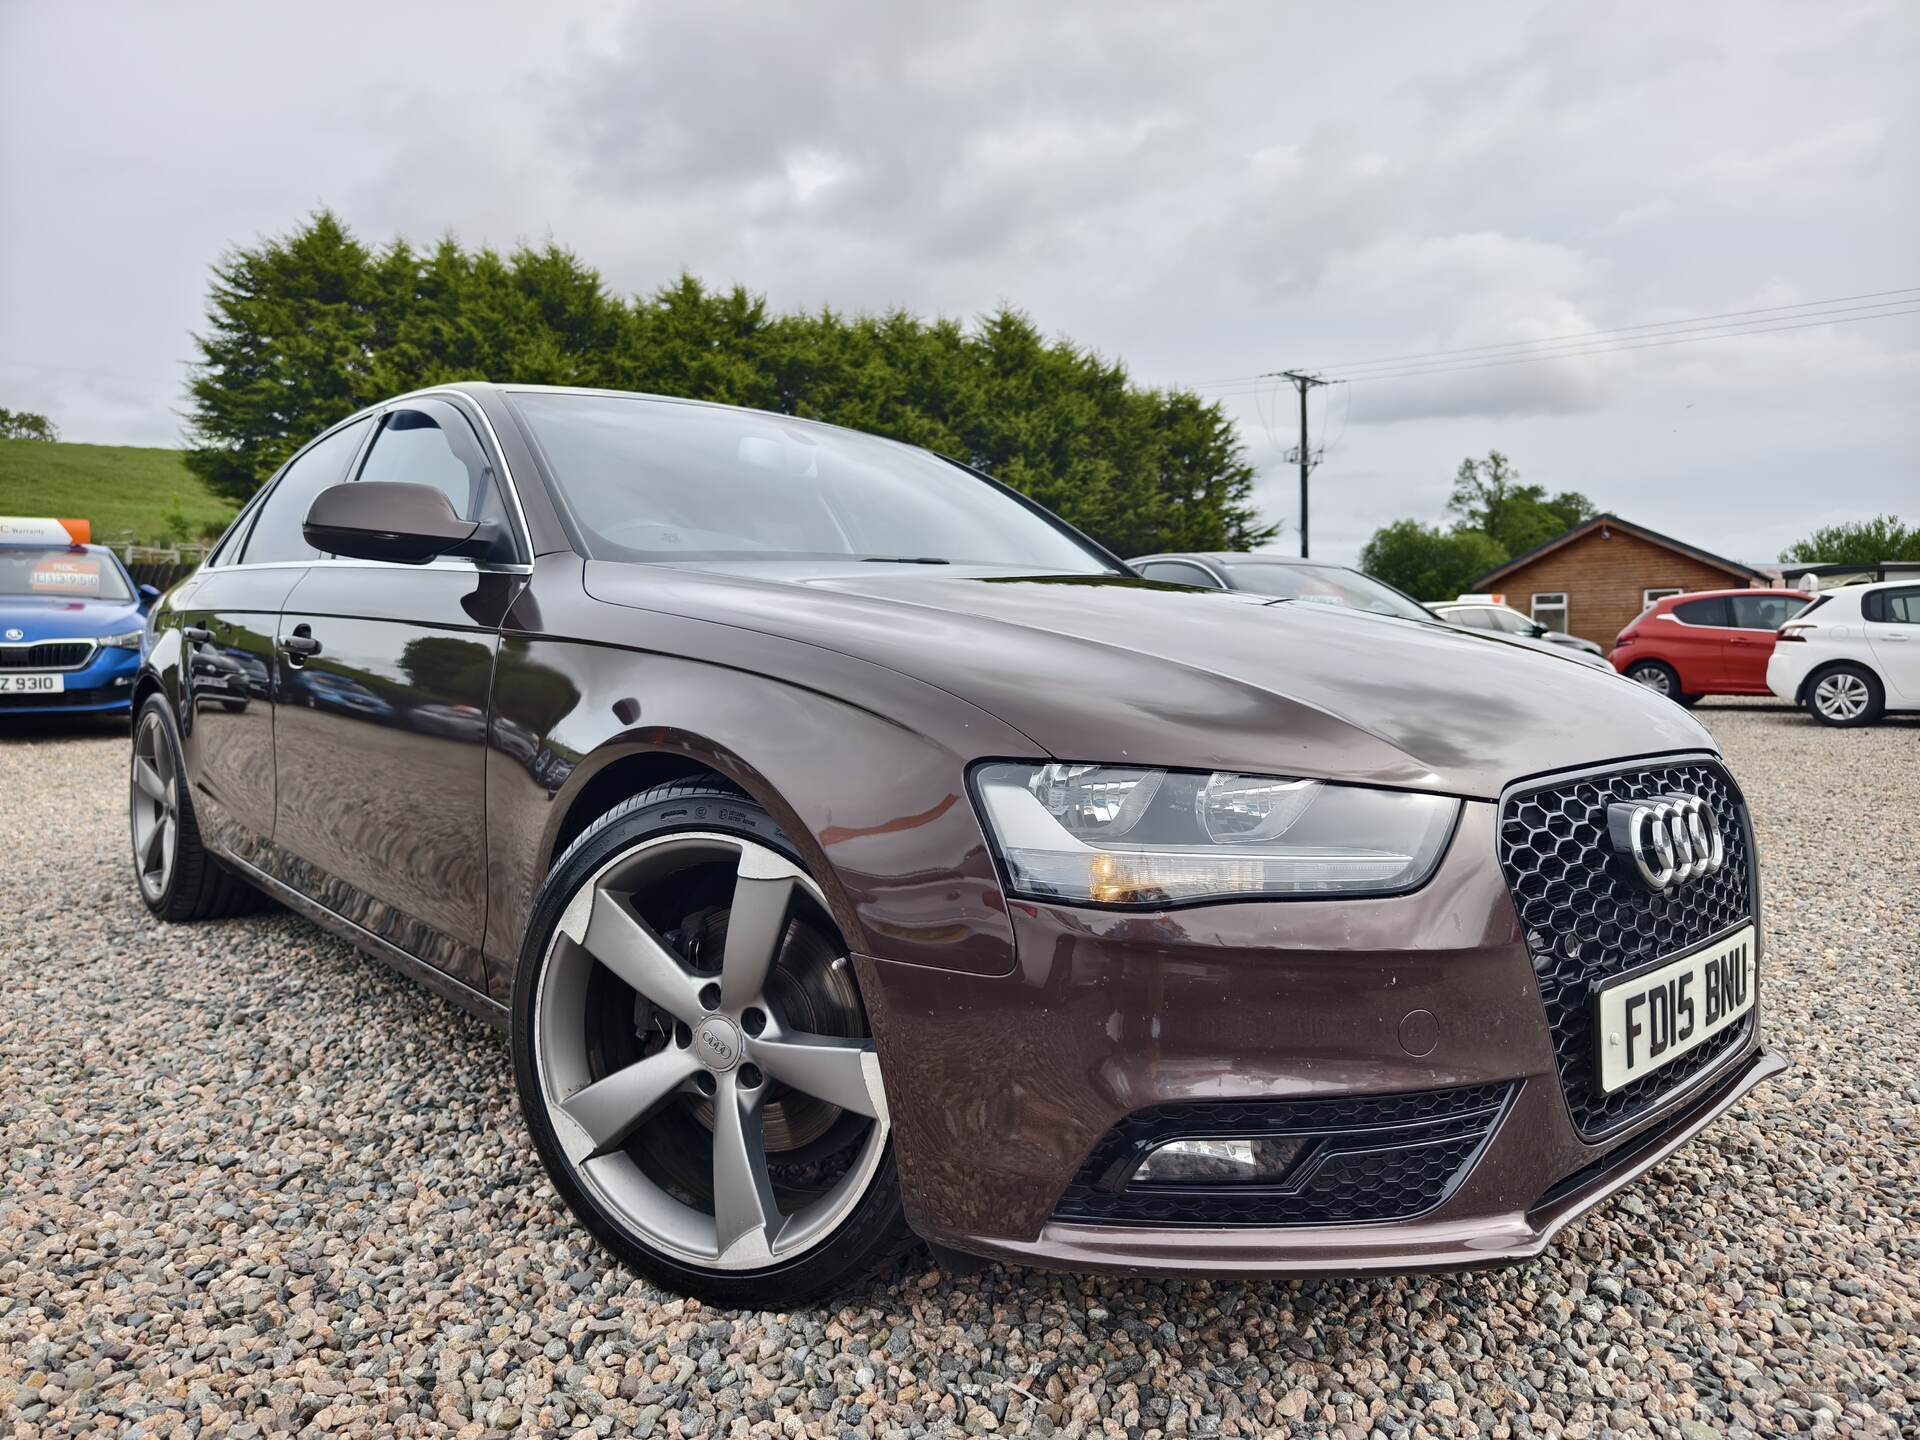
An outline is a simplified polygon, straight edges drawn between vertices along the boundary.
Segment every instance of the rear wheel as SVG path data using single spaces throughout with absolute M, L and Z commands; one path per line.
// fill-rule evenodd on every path
M 794 1305 L 889 1265 L 909 1242 L 890 1142 L 888 1112 L 871 1030 L 845 945 L 819 889 L 772 818 L 756 804 L 718 785 L 681 782 L 643 793 L 596 821 L 553 869 L 538 901 L 514 988 L 513 1047 L 521 1103 L 543 1162 L 563 1200 L 603 1245 L 635 1270 L 667 1286 L 727 1304 Z
M 129 789 L 130 831 L 137 882 L 142 899 L 155 915 L 170 921 L 196 920 L 235 913 L 258 904 L 258 893 L 219 863 L 201 841 L 171 716 L 162 694 L 150 695 L 135 715 Z
M 1825 725 L 1842 728 L 1858 727 L 1873 723 L 1879 719 L 1884 707 L 1884 691 L 1877 677 L 1862 667 L 1841 663 L 1818 673 L 1808 685 L 1807 704 L 1815 718 Z
M 1700 702 L 1702 695 L 1682 693 L 1678 674 L 1664 662 L 1648 660 L 1636 663 L 1626 671 L 1627 677 L 1687 708 L 1691 708 Z

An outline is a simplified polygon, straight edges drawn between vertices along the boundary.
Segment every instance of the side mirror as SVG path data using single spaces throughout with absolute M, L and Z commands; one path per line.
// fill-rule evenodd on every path
M 141 583 L 136 587 L 141 611 L 148 611 L 161 596 L 162 592 L 156 587 L 150 584 Z
M 1547 627 L 1536 622 L 1532 626 L 1530 632 L 1531 637 L 1537 639 L 1550 638 L 1558 632 L 1549 631 Z
M 421 564 L 443 555 L 466 553 L 477 539 L 485 544 L 481 523 L 459 519 L 443 491 L 429 485 L 368 481 L 338 484 L 320 492 L 311 505 L 301 529 L 307 543 L 322 552 L 352 558 Z

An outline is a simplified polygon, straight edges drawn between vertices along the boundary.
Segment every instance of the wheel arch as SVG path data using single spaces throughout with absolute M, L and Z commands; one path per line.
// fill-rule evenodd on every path
M 597 820 L 622 802 L 655 787 L 679 781 L 706 779 L 737 791 L 766 809 L 801 853 L 808 870 L 828 899 L 829 907 L 849 944 L 864 952 L 868 942 L 855 903 L 804 817 L 769 778 L 742 756 L 704 736 L 678 729 L 656 728 L 639 738 L 612 738 L 577 764 L 553 799 L 553 812 L 542 838 L 537 870 L 547 876 L 575 841 Z
M 1883 697 L 1888 693 L 1885 679 L 1874 665 L 1851 655 L 1836 657 L 1819 663 L 1810 668 L 1799 684 L 1796 694 L 1796 704 L 1807 705 L 1814 685 L 1826 675 L 1842 669 L 1858 670 L 1868 676 L 1880 688 Z

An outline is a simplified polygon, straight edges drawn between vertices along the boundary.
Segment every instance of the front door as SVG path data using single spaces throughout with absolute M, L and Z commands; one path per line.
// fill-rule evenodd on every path
M 1731 610 L 1727 596 L 1709 596 L 1676 604 L 1670 613 L 1673 621 L 1662 627 L 1660 642 L 1680 676 L 1682 692 L 1689 694 L 1725 694 L 1729 686 L 1729 658 L 1731 630 Z
M 385 414 L 358 478 L 439 485 L 462 516 L 499 521 L 504 549 L 486 562 L 444 560 L 417 566 L 325 558 L 311 567 L 289 599 L 280 620 L 277 672 L 283 698 L 276 719 L 275 755 L 280 794 L 274 840 L 283 879 L 319 903 L 483 994 L 488 990 L 481 951 L 486 917 L 485 776 L 489 692 L 501 621 L 523 580 L 482 445 L 459 411 L 444 402 L 421 400 Z
M 1763 591 L 1729 597 L 1732 627 L 1728 632 L 1725 693 L 1765 695 L 1769 693 L 1766 672 L 1780 626 L 1806 604 L 1796 596 Z

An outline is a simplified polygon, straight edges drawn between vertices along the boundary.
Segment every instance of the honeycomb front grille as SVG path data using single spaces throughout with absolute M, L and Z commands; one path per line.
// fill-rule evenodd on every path
M 1464 1175 L 1499 1119 L 1513 1087 L 1503 1084 L 1404 1094 L 1315 1101 L 1210 1101 L 1155 1107 L 1131 1113 L 1101 1139 L 1054 1209 L 1056 1220 L 1102 1224 L 1275 1227 L 1386 1222 L 1410 1219 L 1439 1205 Z M 1174 1138 L 1230 1138 L 1300 1140 L 1300 1153 L 1283 1176 L 1271 1184 L 1240 1181 L 1134 1184 L 1130 1179 L 1149 1151 Z
M 1752 1032 L 1752 1013 L 1682 1058 L 1608 1095 L 1599 1091 L 1594 1043 L 1593 992 L 1607 981 L 1653 961 L 1675 955 L 1753 920 L 1754 862 L 1745 807 L 1726 770 L 1711 762 L 1675 762 L 1549 782 L 1511 794 L 1504 801 L 1498 841 L 1500 860 L 1522 925 L 1553 1039 L 1560 1080 L 1575 1127 L 1583 1138 L 1594 1139 L 1626 1125 L 1674 1090 L 1741 1046 Z M 1617 801 L 1651 799 L 1674 794 L 1695 794 L 1712 809 L 1726 846 L 1723 867 L 1712 875 L 1656 895 L 1616 864 L 1607 830 L 1607 805 Z

